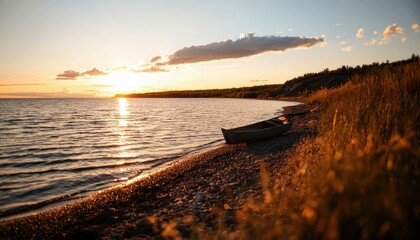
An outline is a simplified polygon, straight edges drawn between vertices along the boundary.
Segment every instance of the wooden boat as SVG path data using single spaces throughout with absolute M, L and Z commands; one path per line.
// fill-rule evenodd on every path
M 227 144 L 231 144 L 249 142 L 253 142 L 274 137 L 279 135 L 291 129 L 292 121 L 281 115 L 280 117 L 267 120 L 244 126 L 236 128 L 228 129 L 221 128 L 225 140 Z
M 303 103 L 298 105 L 290 106 L 283 107 L 283 114 L 287 116 L 293 116 L 306 114 L 309 110 L 309 108 L 307 104 Z

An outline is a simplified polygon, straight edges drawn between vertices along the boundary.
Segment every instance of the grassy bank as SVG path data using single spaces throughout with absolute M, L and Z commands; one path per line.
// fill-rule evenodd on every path
M 265 194 L 263 202 L 251 199 L 240 209 L 235 211 L 235 222 L 225 223 L 222 212 L 213 229 L 197 226 L 194 235 L 198 238 L 221 239 L 299 239 L 304 238 L 347 239 L 372 239 L 376 238 L 409 239 L 416 239 L 416 229 L 420 224 L 419 166 L 420 152 L 419 148 L 420 114 L 419 108 L 420 78 L 420 62 L 416 61 L 407 65 L 385 67 L 361 76 L 355 76 L 345 85 L 337 89 L 319 91 L 309 97 L 307 102 L 319 102 L 322 112 L 316 136 L 307 138 L 300 143 L 292 157 L 287 160 L 286 166 L 281 168 L 281 174 L 271 175 L 272 169 L 263 170 L 261 180 Z M 177 237 L 176 226 L 169 224 L 163 233 L 168 237 Z

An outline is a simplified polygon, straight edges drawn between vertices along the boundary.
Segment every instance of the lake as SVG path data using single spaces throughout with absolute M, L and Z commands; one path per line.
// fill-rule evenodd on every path
M 241 99 L 144 99 L 0 99 L 0 120 L 0 218 L 17 216 L 20 214 L 34 212 L 73 200 L 112 186 L 125 183 L 143 174 L 152 172 L 167 165 L 180 157 L 220 145 L 225 144 L 220 129 L 240 126 L 280 115 L 283 106 L 298 104 L 293 102 Z

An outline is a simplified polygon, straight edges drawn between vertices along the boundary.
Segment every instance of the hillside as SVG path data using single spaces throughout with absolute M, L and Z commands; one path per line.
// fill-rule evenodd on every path
M 347 70 L 347 72 L 331 72 L 315 74 L 312 76 L 306 76 L 298 78 L 288 81 L 284 84 L 282 86 L 279 91 L 280 92 L 280 96 L 285 97 L 295 97 L 299 96 L 303 94 L 306 95 L 309 93 L 314 92 L 320 89 L 324 88 L 329 89 L 336 88 L 342 85 L 348 81 L 350 77 L 355 74 Z
M 377 62 L 367 65 L 352 67 L 346 66 L 333 70 L 326 69 L 317 73 L 308 73 L 288 81 L 283 84 L 276 84 L 246 87 L 223 89 L 195 90 L 166 91 L 160 92 L 121 94 L 116 94 L 115 97 L 138 98 L 244 98 L 267 99 L 272 99 L 292 97 L 296 97 L 309 94 L 317 91 L 321 89 L 333 89 L 339 87 L 348 82 L 351 77 L 358 75 L 362 76 L 368 73 L 375 73 L 387 68 L 409 64 L 419 60 L 419 56 L 414 54 L 408 59 L 390 63 L 389 61 L 380 64 Z
M 304 96 L 322 89 L 332 89 L 337 88 L 348 82 L 350 78 L 357 75 L 362 76 L 373 73 L 377 73 L 388 68 L 410 64 L 419 60 L 419 56 L 414 54 L 408 59 L 390 63 L 389 61 L 380 64 L 377 62 L 372 63 L 372 64 L 353 67 L 346 66 L 333 70 L 326 69 L 321 72 L 315 73 L 308 73 L 302 76 L 295 78 L 284 83 L 279 90 L 280 96 L 276 97 L 296 97 L 304 95 Z

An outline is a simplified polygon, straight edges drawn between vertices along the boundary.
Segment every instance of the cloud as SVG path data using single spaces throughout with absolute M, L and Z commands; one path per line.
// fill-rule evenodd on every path
M 353 46 L 349 46 L 344 48 L 343 47 L 342 51 L 347 52 L 351 52 L 353 50 Z
M 186 47 L 175 52 L 166 59 L 155 57 L 151 59 L 156 61 L 152 62 L 158 66 L 167 65 L 187 64 L 226 59 L 230 59 L 246 57 L 266 52 L 277 51 L 282 52 L 290 48 L 308 48 L 318 44 L 322 44 L 324 41 L 324 37 L 314 37 L 310 38 L 304 37 L 292 37 L 270 36 L 256 37 L 254 33 L 250 33 L 245 36 L 236 40 L 229 40 L 201 45 Z
M 321 38 L 323 41 L 318 44 L 320 47 L 324 47 L 328 45 L 328 43 L 329 42 L 325 41 L 326 36 L 327 35 L 323 34 L 319 37 L 317 38 Z
M 404 33 L 404 29 L 401 27 L 397 25 L 399 24 L 395 23 L 391 25 L 390 25 L 384 30 L 383 35 L 385 36 L 389 36 L 393 35 L 402 34 Z
M 371 39 L 370 43 L 369 41 L 369 46 L 374 46 L 377 42 L 377 40 L 375 39 Z
M 144 65 L 130 66 L 123 66 L 110 69 L 112 70 L 103 71 L 96 68 L 90 69 L 92 70 L 84 71 L 80 72 L 72 70 L 67 70 L 62 73 L 57 75 L 56 78 L 58 80 L 76 80 L 81 77 L 88 76 L 94 76 L 107 75 L 111 73 L 113 71 L 128 71 L 136 73 L 141 73 L 146 72 L 150 73 L 155 72 L 168 72 L 168 70 L 156 65 L 150 64 L 147 65 L 143 64 Z M 162 58 L 160 56 L 159 58 L 153 59 L 151 60 L 157 61 Z
M 342 26 L 343 23 L 339 22 L 341 23 L 337 23 L 336 25 L 337 27 Z
M 373 31 L 373 35 L 377 35 L 378 31 L 374 30 L 376 31 Z
M 161 56 L 158 56 L 154 57 L 149 61 L 153 63 L 154 62 L 161 60 L 162 57 Z
M 142 73 L 144 72 L 149 73 L 162 72 L 166 72 L 170 71 L 159 66 L 153 65 L 149 65 L 151 66 L 144 66 L 143 68 L 139 69 L 133 69 L 130 71 L 137 73 Z
M 407 37 L 402 37 L 401 40 L 401 42 L 405 43 L 407 41 Z
M 360 39 L 364 37 L 364 30 L 365 29 L 361 28 L 357 31 L 356 36 L 359 40 Z
M 57 75 L 56 78 L 56 80 L 75 80 L 79 78 L 77 77 L 87 76 L 85 75 L 94 76 L 103 75 L 107 75 L 110 73 L 102 71 L 96 68 L 94 68 L 92 69 L 84 72 L 80 72 L 72 70 L 67 70 L 62 73 Z
M 411 25 L 411 27 L 415 32 L 419 32 L 420 30 L 420 25 L 416 23 L 415 23 Z
M 62 73 L 63 74 L 58 74 L 56 78 L 58 80 L 76 80 L 80 75 L 80 73 L 73 70 L 67 70 Z
M 131 66 L 126 66 L 114 68 L 103 71 L 93 67 L 91 70 L 83 71 L 67 70 L 56 76 L 56 80 L 76 80 L 85 76 L 90 76 L 107 75 L 114 71 L 121 70 L 130 71 L 136 73 L 144 73 L 167 72 L 169 71 L 166 67 L 183 64 L 188 64 L 211 61 L 226 59 L 231 59 L 247 57 L 267 52 L 283 52 L 288 49 L 297 48 L 308 48 L 316 45 L 325 46 L 326 44 L 324 35 L 317 37 L 283 37 L 278 35 L 274 35 L 258 37 L 253 33 L 241 34 L 240 38 L 235 40 L 229 40 L 200 45 L 185 47 L 176 51 L 171 55 L 162 55 L 156 56 L 150 59 L 149 63 L 143 63 Z
M 107 75 L 109 74 L 103 71 L 98 70 L 97 68 L 92 68 L 94 69 L 86 71 L 82 74 L 85 75 L 95 76 L 98 75 Z
M 388 44 L 390 40 L 391 37 L 395 35 L 399 35 L 404 34 L 404 28 L 400 27 L 397 23 L 393 23 L 395 24 L 390 25 L 384 30 L 383 35 L 383 39 L 378 43 L 381 45 Z
M 339 43 L 340 45 L 344 45 L 348 43 L 346 40 L 341 41 Z

